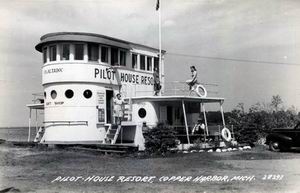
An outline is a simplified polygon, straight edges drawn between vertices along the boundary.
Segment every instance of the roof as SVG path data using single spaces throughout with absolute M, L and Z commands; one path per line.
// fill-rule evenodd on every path
M 49 33 L 44 35 L 39 39 L 41 40 L 35 47 L 36 51 L 42 52 L 42 48 L 44 44 L 51 43 L 68 41 L 79 42 L 83 42 L 98 43 L 106 45 L 114 46 L 123 48 L 127 49 L 131 49 L 134 46 L 142 47 L 154 51 L 158 52 L 160 50 L 159 49 L 140 44 L 134 43 L 127 41 L 107 36 L 99 34 L 82 32 L 57 32 L 53 33 Z M 167 51 L 162 50 L 162 53 L 165 53 Z
M 158 102 L 175 101 L 184 101 L 193 102 L 210 103 L 222 103 L 224 102 L 224 98 L 212 97 L 204 97 L 188 96 L 144 96 L 140 97 L 132 97 L 131 100 L 138 101 L 151 101 Z
M 37 103 L 35 104 L 27 104 L 26 106 L 31 109 L 44 109 L 44 104 L 42 103 Z

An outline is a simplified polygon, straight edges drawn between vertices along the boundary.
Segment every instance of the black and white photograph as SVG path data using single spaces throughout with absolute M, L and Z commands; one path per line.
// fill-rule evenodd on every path
M 254 193 L 300 193 L 300 1 L 296 0 L 75 0 L 0 0 L 0 193 L 30 192 L 57 193 L 85 193 L 89 192 L 110 193 Z

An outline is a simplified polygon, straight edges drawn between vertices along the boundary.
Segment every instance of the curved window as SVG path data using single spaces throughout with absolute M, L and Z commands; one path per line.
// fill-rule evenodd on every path
M 56 53 L 57 55 L 56 45 L 52 45 L 54 46 L 50 46 L 50 61 L 56 61 Z
M 84 58 L 84 45 L 82 44 L 75 44 L 75 58 L 74 56 L 75 60 L 83 60 Z
M 51 93 L 51 98 L 54 99 L 57 97 L 57 92 L 54 90 L 52 90 Z
M 43 62 L 46 63 L 47 61 L 47 47 L 44 47 L 43 50 Z
M 84 97 L 88 99 L 89 97 L 90 99 L 92 95 L 92 91 L 90 90 L 85 90 L 83 93 Z
M 99 46 L 98 44 L 90 43 L 88 45 L 88 60 L 91 61 L 98 61 L 99 57 Z
M 70 54 L 70 44 L 63 44 L 61 45 L 60 54 L 60 59 L 63 60 L 69 60 Z
M 147 114 L 145 109 L 144 108 L 140 108 L 138 112 L 139 117 L 142 118 L 146 117 L 146 113 Z
M 69 89 L 65 91 L 65 96 L 68 98 L 72 98 L 74 96 L 74 92 L 71 90 Z

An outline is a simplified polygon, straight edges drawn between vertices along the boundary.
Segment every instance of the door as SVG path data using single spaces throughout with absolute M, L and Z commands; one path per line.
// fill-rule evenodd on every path
M 167 106 L 167 120 L 169 125 L 173 125 L 173 107 L 171 106 Z
M 113 91 L 111 90 L 106 90 L 106 116 L 107 114 L 106 119 L 106 123 L 112 123 L 113 121 Z

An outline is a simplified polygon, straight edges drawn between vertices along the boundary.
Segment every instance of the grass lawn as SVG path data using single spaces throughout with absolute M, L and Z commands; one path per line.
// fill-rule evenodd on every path
M 33 192 L 133 192 L 139 193 L 142 192 L 296 192 L 300 184 L 300 154 L 296 152 L 282 153 L 276 153 L 268 151 L 265 147 L 260 146 L 248 151 L 222 152 L 223 153 L 209 153 L 173 154 L 166 157 L 146 158 L 139 158 L 132 156 L 108 155 L 103 155 L 98 152 L 67 150 L 68 149 L 32 148 L 28 148 L 16 147 L 3 144 L 0 147 L 0 190 L 11 187 L 15 187 L 10 191 Z M 215 176 L 225 180 L 204 181 L 210 176 Z M 100 177 L 112 178 L 111 181 L 99 182 Z M 140 180 L 146 176 L 145 182 L 137 182 L 129 180 Z M 197 182 L 193 181 L 195 178 L 202 179 Z M 147 179 L 152 176 L 151 180 L 147 182 Z M 93 180 L 85 180 L 93 177 Z M 74 181 L 75 177 L 79 180 Z

